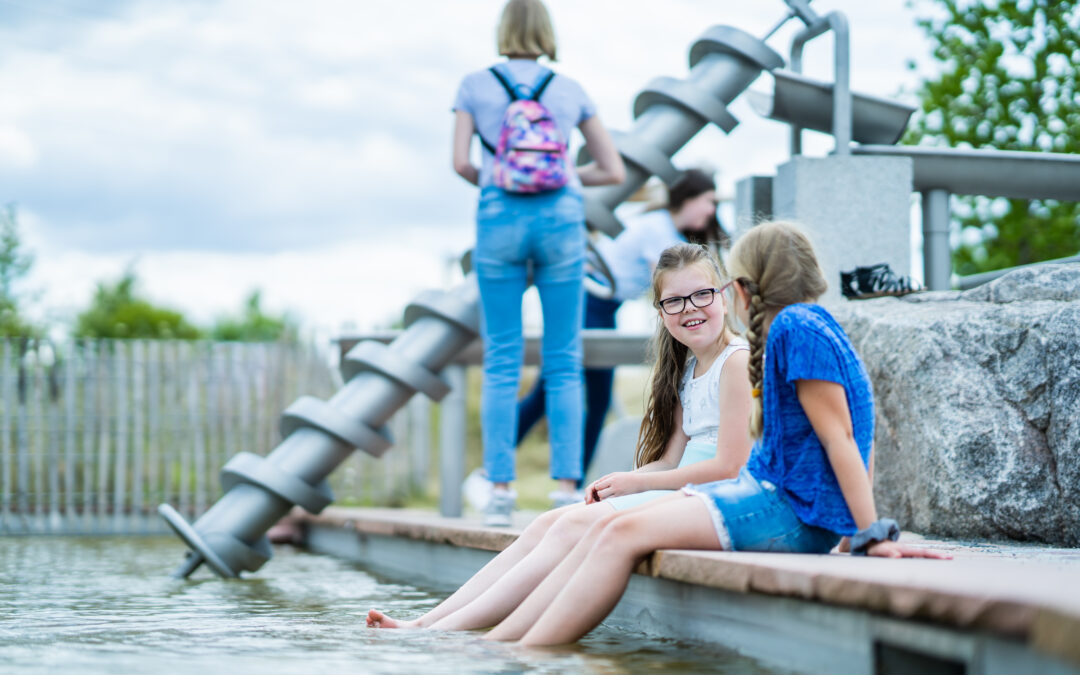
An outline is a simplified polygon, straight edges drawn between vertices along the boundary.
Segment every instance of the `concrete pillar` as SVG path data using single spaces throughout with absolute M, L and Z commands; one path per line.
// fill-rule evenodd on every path
M 886 262 L 899 275 L 910 275 L 910 230 L 909 207 L 913 178 L 912 161 L 905 157 L 834 156 L 820 158 L 797 156 L 780 166 L 772 187 L 773 218 L 798 222 L 811 237 L 828 285 L 823 302 L 835 302 L 842 299 L 839 289 L 841 271 Z
M 757 223 L 772 218 L 773 200 L 772 191 L 774 176 L 751 176 L 736 182 L 735 205 L 735 220 L 733 236 L 737 237 Z

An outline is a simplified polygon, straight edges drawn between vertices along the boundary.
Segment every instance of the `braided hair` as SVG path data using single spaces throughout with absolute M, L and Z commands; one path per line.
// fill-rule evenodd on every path
M 749 297 L 747 342 L 751 345 L 748 371 L 754 397 L 750 420 L 750 433 L 753 438 L 761 438 L 763 430 L 764 357 L 768 327 L 766 323 L 767 313 L 800 302 L 813 302 L 825 292 L 827 286 L 809 239 L 795 224 L 784 222 L 768 222 L 755 226 L 737 240 L 731 251 L 729 262 L 733 277 Z

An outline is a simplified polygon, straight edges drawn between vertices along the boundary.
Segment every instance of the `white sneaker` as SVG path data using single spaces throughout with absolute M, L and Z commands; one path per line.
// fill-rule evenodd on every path
M 569 491 L 558 490 L 550 493 L 549 497 L 552 501 L 552 507 L 553 509 L 576 504 L 583 504 L 585 501 L 585 496 L 583 490 Z
M 490 501 L 493 489 L 493 485 L 487 478 L 486 473 L 483 468 L 477 468 L 470 473 L 462 484 L 462 491 L 467 502 L 475 511 L 484 512 Z
M 516 491 L 498 488 L 492 490 L 490 500 L 485 509 L 484 522 L 485 526 L 500 527 L 509 527 L 512 523 L 512 514 L 516 505 Z

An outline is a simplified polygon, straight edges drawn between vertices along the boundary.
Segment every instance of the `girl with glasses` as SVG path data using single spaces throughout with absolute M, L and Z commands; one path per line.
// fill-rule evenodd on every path
M 614 238 L 599 236 L 595 243 L 596 253 L 610 272 L 614 287 L 586 284 L 584 329 L 615 329 L 617 312 L 624 302 L 638 298 L 649 290 L 654 270 L 661 253 L 669 247 L 686 242 L 703 244 L 715 250 L 727 243 L 728 239 L 716 216 L 717 203 L 716 186 L 712 176 L 702 170 L 693 168 L 685 171 L 668 189 L 666 203 L 626 220 L 626 229 Z M 584 368 L 585 411 L 583 435 L 582 472 L 587 473 L 611 404 L 614 380 L 614 368 Z M 518 404 L 518 445 L 545 413 L 545 390 L 543 378 L 539 377 L 530 393 Z M 583 502 L 584 494 L 580 491 L 557 491 L 551 495 L 554 507 Z
M 592 525 L 609 521 L 616 514 L 669 495 L 688 483 L 705 483 L 736 476 L 750 453 L 748 426 L 751 398 L 746 372 L 749 358 L 748 345 L 727 326 L 728 302 L 715 290 L 725 286 L 719 262 L 703 246 L 681 243 L 662 252 L 651 284 L 658 308 L 658 326 L 654 342 L 655 357 L 646 412 L 639 436 L 635 470 L 610 474 L 594 482 L 586 491 L 586 502 L 546 512 L 533 521 L 518 538 L 442 604 L 413 621 L 394 620 L 376 609 L 368 613 L 368 626 L 385 628 L 420 627 L 442 630 L 463 630 L 489 627 L 505 619 L 577 544 Z M 688 299 L 677 312 L 674 300 Z

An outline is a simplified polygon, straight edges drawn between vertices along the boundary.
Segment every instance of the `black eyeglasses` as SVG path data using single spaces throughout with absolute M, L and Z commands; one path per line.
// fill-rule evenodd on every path
M 730 281 L 719 288 L 708 288 L 699 290 L 687 296 L 675 296 L 663 299 L 656 304 L 667 314 L 672 315 L 680 313 L 684 311 L 688 300 L 695 308 L 703 308 L 711 305 L 714 301 L 716 294 L 723 293 L 734 281 Z

